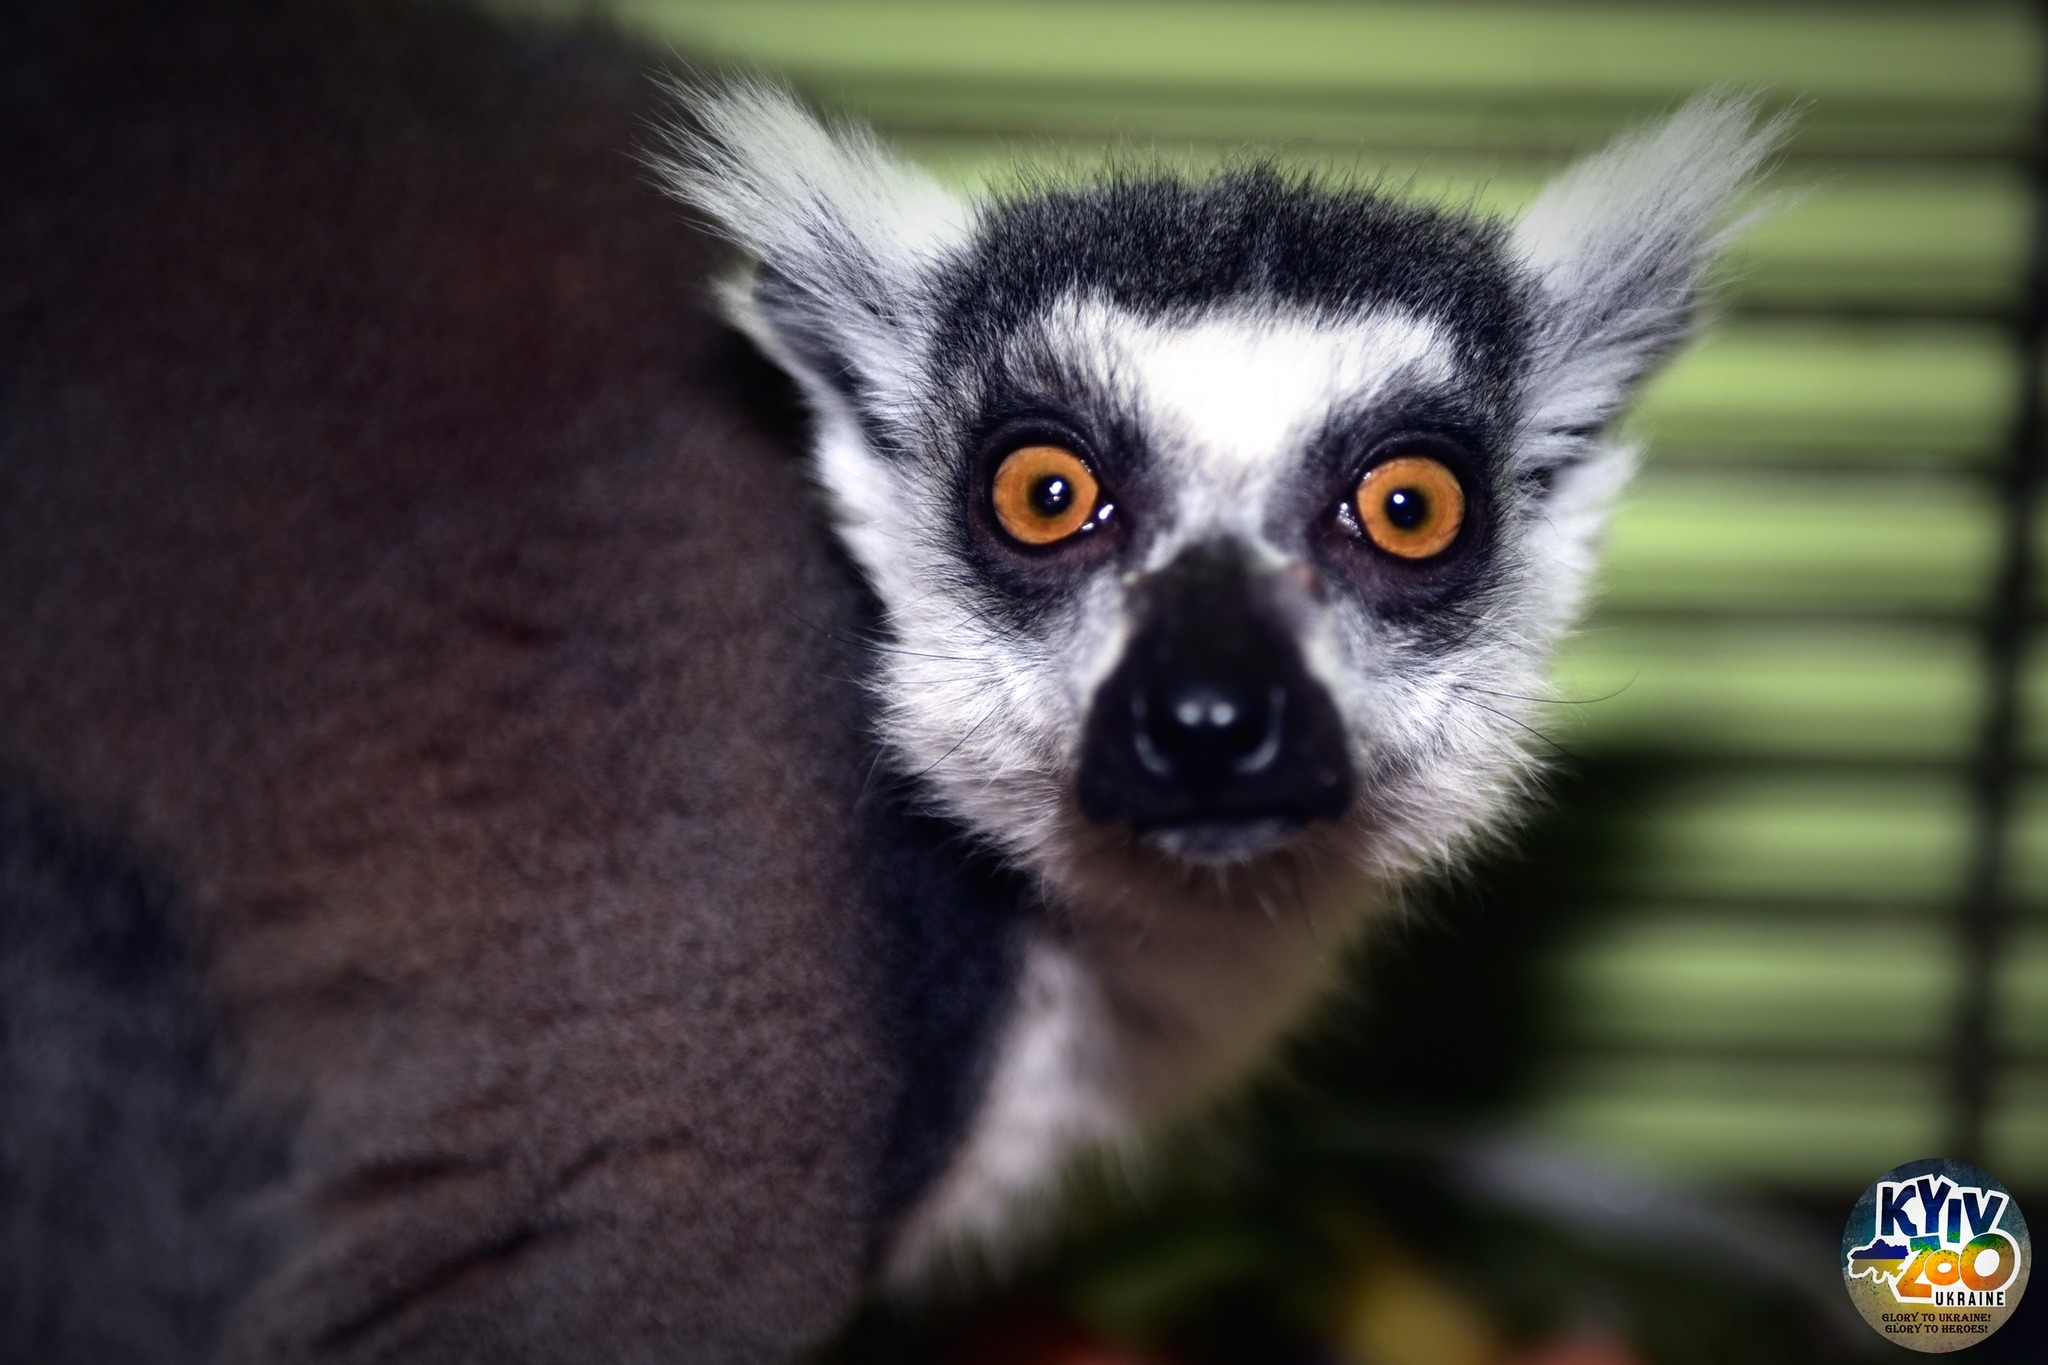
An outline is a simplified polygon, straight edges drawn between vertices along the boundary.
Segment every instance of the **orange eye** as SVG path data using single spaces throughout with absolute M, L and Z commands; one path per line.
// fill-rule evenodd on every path
M 1067 539 L 1088 524 L 1096 512 L 1101 488 L 1084 462 L 1072 451 L 1058 445 L 1025 445 L 1004 458 L 995 474 L 992 503 L 1001 526 L 1011 537 L 1027 545 L 1045 546 Z
M 1361 525 L 1374 544 L 1386 552 L 1406 559 L 1422 559 L 1437 555 L 1453 542 L 1464 520 L 1466 504 L 1462 486 L 1454 473 L 1443 463 L 1425 456 L 1401 456 L 1372 467 L 1361 480 L 1354 497 Z

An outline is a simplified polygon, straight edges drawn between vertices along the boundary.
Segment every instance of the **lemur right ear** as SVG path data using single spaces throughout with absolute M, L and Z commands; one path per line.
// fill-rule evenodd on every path
M 752 275 L 729 283 L 722 298 L 732 319 L 800 382 L 815 404 L 848 405 L 865 417 L 887 419 L 915 392 L 929 324 L 932 266 L 967 240 L 971 207 L 921 169 L 887 152 L 867 128 L 823 126 L 788 91 L 761 82 L 674 86 L 685 118 L 664 131 L 654 164 L 670 194 L 698 210 L 760 263 Z
M 1637 386 L 1687 339 L 1695 319 L 1702 283 L 1716 256 L 1749 220 L 1727 221 L 1728 207 L 1783 138 L 1790 123 L 1784 115 L 1757 126 L 1757 100 L 1712 93 L 1694 98 L 1663 123 L 1623 135 L 1551 182 L 1515 226 L 1514 242 L 1537 284 L 1524 458 L 1533 466 L 1568 464 L 1606 427 Z

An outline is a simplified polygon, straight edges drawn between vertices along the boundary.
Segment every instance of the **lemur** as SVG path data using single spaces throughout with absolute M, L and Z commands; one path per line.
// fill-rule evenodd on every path
M 916 1286 L 960 1250 L 1025 1238 L 1077 1156 L 1132 1145 L 1237 1087 L 1329 984 L 1338 954 L 1400 887 L 1504 827 L 1531 779 L 1531 699 L 1585 595 L 1602 520 L 1635 458 L 1614 423 L 1640 382 L 1686 340 L 1730 209 L 1780 135 L 1745 100 L 1704 97 L 1571 169 L 1508 221 L 1252 162 L 1206 177 L 1147 167 L 968 196 L 760 82 L 655 87 L 639 53 L 598 31 L 507 27 L 437 5 L 35 2 L 0 16 L 0 126 L 10 146 L 0 218 L 0 1359 L 54 1361 L 772 1361 L 817 1344 L 877 1285 Z

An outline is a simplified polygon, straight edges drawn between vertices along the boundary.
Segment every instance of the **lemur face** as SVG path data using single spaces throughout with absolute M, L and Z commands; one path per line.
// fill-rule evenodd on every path
M 1522 507 L 1508 469 L 1527 328 L 1523 284 L 1507 263 L 1499 230 L 1360 198 L 1339 199 L 1256 172 L 1195 187 L 1167 181 L 1057 194 L 984 212 L 967 251 L 936 275 L 937 313 L 912 437 L 865 431 L 863 478 L 836 485 L 875 540 L 868 564 L 922 562 L 912 597 L 888 597 L 894 637 L 920 654 L 978 653 L 971 670 L 903 663 L 898 717 L 926 741 L 911 758 L 939 788 L 1004 786 L 1007 804 L 1123 830 L 1167 855 L 1206 863 L 1254 860 L 1322 822 L 1394 823 L 1406 781 L 1466 718 L 1451 679 L 1497 675 L 1474 658 L 1500 645 L 1499 601 Z
M 963 823 L 1054 879 L 1086 858 L 1124 857 L 1151 869 L 1252 868 L 1271 860 L 1338 862 L 1386 875 L 1446 856 L 1497 813 L 1530 768 L 1525 739 L 1551 645 L 1577 612 L 1602 515 L 1631 458 L 1603 434 L 1636 382 L 1684 336 L 1720 204 L 1769 147 L 1744 105 L 1704 101 L 1564 177 L 1518 225 L 1489 221 L 1253 168 L 1194 183 L 1168 175 L 1125 177 L 1008 200 L 959 201 L 857 133 L 827 134 L 782 95 L 748 87 L 693 101 L 702 130 L 680 136 L 670 182 L 752 248 L 762 267 L 728 296 L 735 318 L 803 384 L 817 417 L 818 468 L 846 541 L 885 609 L 875 688 L 885 737 L 903 770 Z

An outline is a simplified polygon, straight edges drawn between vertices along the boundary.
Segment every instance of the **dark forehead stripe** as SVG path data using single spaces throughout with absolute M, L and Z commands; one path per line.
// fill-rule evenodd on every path
M 946 305 L 940 336 L 941 355 L 978 358 L 1065 293 L 1095 294 L 1140 314 L 1169 315 L 1226 303 L 1273 303 L 1338 318 L 1389 305 L 1435 320 L 1456 340 L 1463 361 L 1483 379 L 1509 381 L 1520 359 L 1526 323 L 1524 284 L 1508 259 L 1502 226 L 1439 209 L 1399 203 L 1369 191 L 1331 188 L 1261 165 L 1195 184 L 1166 175 L 1116 175 L 1101 182 L 996 204 L 985 215 L 975 244 L 942 284 Z

